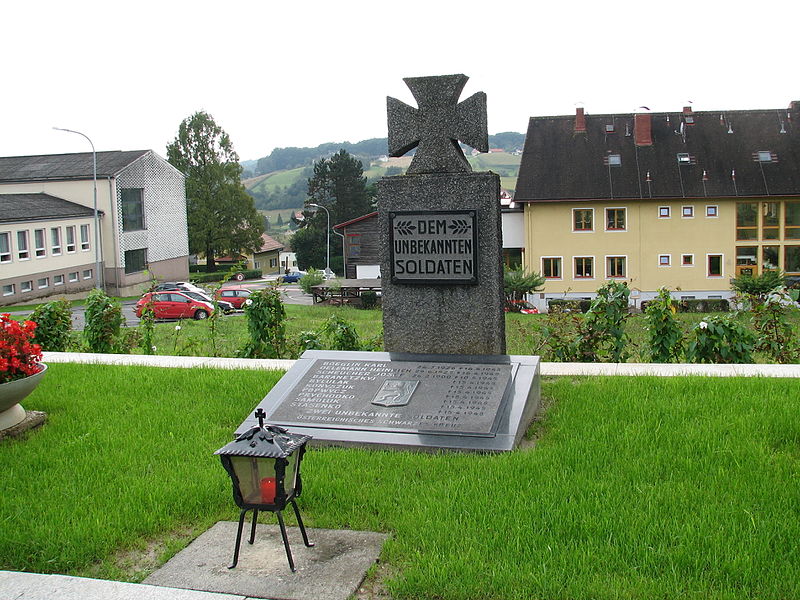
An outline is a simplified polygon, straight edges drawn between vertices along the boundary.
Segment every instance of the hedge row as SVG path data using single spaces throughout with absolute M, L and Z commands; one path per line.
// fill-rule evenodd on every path
M 191 276 L 191 281 L 199 283 L 221 281 L 228 275 L 229 271 L 220 271 L 222 272 L 202 273 L 193 273 Z M 239 271 L 230 279 L 234 281 L 240 281 L 244 279 L 262 278 L 262 271 L 257 269 L 252 270 L 245 270 Z
M 679 300 L 678 307 L 679 312 L 696 313 L 725 312 L 729 312 L 730 306 L 728 299 L 692 299 L 688 300 Z M 575 312 L 579 311 L 585 313 L 589 310 L 592 300 L 584 300 L 552 299 L 548 301 L 548 309 L 554 306 L 560 306 L 563 312 Z M 640 306 L 643 313 L 645 311 L 648 301 L 642 301 Z

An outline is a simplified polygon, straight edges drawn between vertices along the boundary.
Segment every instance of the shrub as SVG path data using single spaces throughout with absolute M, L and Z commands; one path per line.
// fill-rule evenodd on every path
M 624 362 L 631 354 L 625 350 L 627 338 L 624 331 L 625 323 L 629 316 L 628 305 L 630 290 L 623 282 L 610 281 L 597 290 L 597 295 L 585 316 L 581 339 L 578 344 L 579 358 L 582 361 L 608 360 L 612 362 Z
M 373 309 L 377 306 L 378 300 L 377 292 L 369 290 L 361 292 L 361 304 L 362 308 L 367 309 Z
M 692 299 L 688 300 L 679 300 L 679 308 L 680 312 L 696 313 L 719 312 L 729 312 L 730 308 L 730 302 L 726 299 Z
M 535 272 L 529 273 L 520 267 L 519 269 L 505 269 L 504 274 L 504 290 L 506 302 L 524 300 L 526 294 L 542 290 L 546 279 L 540 274 Z
M 332 315 L 323 325 L 321 331 L 329 339 L 329 345 L 332 350 L 338 350 L 342 351 L 353 350 L 361 350 L 361 343 L 355 327 L 349 322 L 336 315 Z
M 300 278 L 298 283 L 305 294 L 311 294 L 312 292 L 311 287 L 321 284 L 324 280 L 324 275 L 322 271 L 311 268 L 307 273 Z
M 786 281 L 784 275 L 778 271 L 766 271 L 759 275 L 752 275 L 742 274 L 731 280 L 731 288 L 740 295 L 755 297 L 763 301 L 774 291 L 785 286 Z
M 650 358 L 651 362 L 665 363 L 678 362 L 683 352 L 684 338 L 683 332 L 674 316 L 677 311 L 677 302 L 671 298 L 669 291 L 665 288 L 661 288 L 657 297 L 647 303 L 645 310 L 650 349 Z
M 120 353 L 125 351 L 120 336 L 120 329 L 124 320 L 119 302 L 111 298 L 103 291 L 99 289 L 93 289 L 89 294 L 86 302 L 84 336 L 90 352 L 107 353 Z
M 800 362 L 800 346 L 788 317 L 789 311 L 798 312 L 791 298 L 784 292 L 775 291 L 763 300 L 752 296 L 747 298 L 750 309 L 752 325 L 757 337 L 755 347 L 759 351 L 769 356 L 774 362 L 784 364 Z
M 584 313 L 588 311 L 592 302 L 591 300 L 563 299 L 550 299 L 547 303 L 549 312 L 555 308 L 562 313 L 569 312 L 579 312 Z
M 700 363 L 753 363 L 752 355 L 755 345 L 755 335 L 749 331 L 731 315 L 725 316 L 713 316 L 704 321 L 699 322 L 692 331 L 694 338 L 689 344 L 686 352 L 686 356 L 689 362 Z
M 70 304 L 65 298 L 37 306 L 31 315 L 31 320 L 37 323 L 33 341 L 39 345 L 43 351 L 66 352 L 70 345 L 72 325 Z
M 273 286 L 252 293 L 244 307 L 244 311 L 250 340 L 240 352 L 240 356 L 248 358 L 282 358 L 286 352 L 285 324 L 286 318 L 285 310 L 277 287 Z

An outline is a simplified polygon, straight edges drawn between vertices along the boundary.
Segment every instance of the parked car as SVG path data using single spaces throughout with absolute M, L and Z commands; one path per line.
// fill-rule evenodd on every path
M 538 314 L 539 312 L 537 308 L 527 301 L 521 300 L 506 300 L 505 305 L 505 312 L 515 312 L 523 314 Z
M 185 292 L 175 291 L 165 291 L 161 292 L 147 292 L 140 298 L 135 307 L 135 314 L 140 319 L 147 303 L 152 302 L 153 311 L 156 319 L 176 319 L 193 318 L 199 320 L 208 318 L 213 312 L 213 304 L 190 297 Z
M 166 282 L 156 285 L 149 291 L 193 291 L 203 293 L 205 293 L 205 290 L 189 282 Z
M 229 286 L 228 286 L 217 289 L 216 296 L 220 301 L 224 301 L 230 303 L 236 309 L 241 309 L 246 301 L 252 293 L 251 289 Z
M 288 274 L 284 274 L 278 278 L 280 282 L 287 283 L 297 283 L 302 276 L 308 274 L 304 271 L 295 271 Z
M 213 300 L 207 293 L 187 290 L 182 292 L 184 294 L 196 300 L 205 302 L 213 306 Z M 218 299 L 217 304 L 220 310 L 225 314 L 229 314 L 235 311 L 234 305 L 227 301 L 219 300 Z

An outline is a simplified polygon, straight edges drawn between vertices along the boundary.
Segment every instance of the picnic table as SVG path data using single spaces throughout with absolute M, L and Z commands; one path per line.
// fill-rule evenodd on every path
M 327 302 L 331 304 L 345 304 L 360 300 L 361 293 L 365 291 L 374 291 L 380 295 L 381 287 L 381 279 L 350 279 L 336 278 L 311 287 L 314 304 L 318 303 Z

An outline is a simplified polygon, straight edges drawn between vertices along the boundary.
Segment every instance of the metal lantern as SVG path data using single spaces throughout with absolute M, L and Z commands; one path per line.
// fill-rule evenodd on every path
M 314 546 L 309 541 L 295 499 L 300 495 L 302 487 L 300 465 L 310 436 L 290 433 L 284 428 L 264 424 L 265 412 L 259 408 L 255 414 L 259 424 L 241 435 L 235 440 L 215 452 L 221 459 L 222 464 L 232 479 L 234 500 L 241 509 L 233 561 L 229 568 L 234 568 L 237 564 L 246 511 L 253 510 L 252 526 L 249 543 L 253 545 L 259 511 L 268 511 L 276 513 L 290 568 L 296 570 L 287 537 L 282 511 L 289 503 L 293 507 L 304 543 L 308 547 Z

